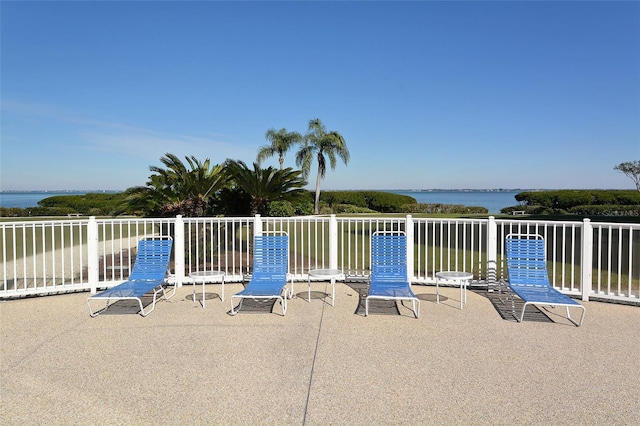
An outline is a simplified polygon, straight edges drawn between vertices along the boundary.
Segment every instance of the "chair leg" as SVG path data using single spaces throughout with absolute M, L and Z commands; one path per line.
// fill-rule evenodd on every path
M 244 298 L 240 298 L 240 301 L 238 306 L 238 310 L 235 310 L 234 307 L 234 296 L 231 296 L 230 301 L 231 306 L 230 315 L 236 315 L 241 307 L 243 299 Z
M 144 310 L 142 303 L 142 299 L 140 298 L 137 299 L 139 303 L 140 309 L 140 315 L 144 317 L 145 317 L 151 313 L 155 308 L 157 297 L 158 292 L 154 290 L 153 300 L 151 305 L 151 309 L 149 310 L 145 313 Z
M 519 322 L 522 322 L 524 318 L 525 311 L 528 304 L 526 301 L 523 305 L 522 310 L 519 317 L 518 314 L 517 316 L 515 309 L 515 296 L 514 298 L 512 294 L 512 314 L 515 319 Z
M 522 322 L 524 320 L 524 316 L 527 304 L 526 302 L 523 306 L 520 318 L 519 317 L 518 322 Z M 515 302 L 513 302 L 514 304 L 515 307 Z
M 498 299 L 501 303 L 505 304 L 509 301 L 510 291 L 508 286 L 506 282 L 501 278 L 496 284 L 496 286 L 498 294 Z
M 420 301 L 417 299 L 411 298 L 413 299 L 410 299 L 412 303 L 412 308 L 410 308 L 414 314 L 415 319 L 419 318 L 420 305 Z M 404 303 L 405 300 L 410 300 L 408 299 L 401 299 L 400 301 L 402 305 L 402 306 L 407 307 Z
M 102 313 L 106 311 L 110 305 L 110 299 L 107 299 L 104 307 L 94 312 L 92 309 L 91 304 L 89 300 L 87 300 L 87 303 L 89 308 L 89 312 L 91 317 L 95 317 Z
M 571 316 L 570 314 L 570 310 L 569 306 L 566 306 L 566 310 L 568 319 L 575 325 L 578 327 L 582 324 L 586 310 L 583 306 L 580 306 L 581 312 L 582 310 L 581 315 L 579 321 L 574 320 Z
M 176 293 L 177 288 L 177 284 L 173 284 L 173 290 L 171 291 L 169 296 L 166 295 L 168 294 L 166 291 L 166 284 L 162 286 L 163 288 L 163 297 L 168 300 L 169 299 L 173 297 Z

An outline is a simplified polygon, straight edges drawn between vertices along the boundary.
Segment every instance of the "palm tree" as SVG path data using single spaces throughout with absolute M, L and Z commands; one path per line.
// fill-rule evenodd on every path
M 186 158 L 189 168 L 175 155 L 168 153 L 160 159 L 166 168 L 151 165 L 149 169 L 155 173 L 150 176 L 146 186 L 129 189 L 130 196 L 128 200 L 129 205 L 152 215 L 158 215 L 168 217 L 180 214 L 187 217 L 202 216 L 207 213 L 207 206 L 214 195 L 227 184 L 229 178 L 222 164 L 213 166 L 208 158 L 203 163 L 192 156 Z
M 273 201 L 295 201 L 303 197 L 306 192 L 303 188 L 307 182 L 300 176 L 303 172 L 289 168 L 279 170 L 272 167 L 262 169 L 257 163 L 253 162 L 253 170 L 248 167 L 245 163 L 241 161 L 227 160 L 226 164 L 230 175 L 235 184 L 251 196 L 251 214 L 267 215 L 269 203 Z
M 320 120 L 316 118 L 309 121 L 308 131 L 304 138 L 304 144 L 300 150 L 296 153 L 296 164 L 302 168 L 303 176 L 306 180 L 309 174 L 314 155 L 316 156 L 318 163 L 318 168 L 316 184 L 314 208 L 315 214 L 319 214 L 320 183 L 326 173 L 327 157 L 332 171 L 336 166 L 337 157 L 341 158 L 345 164 L 349 163 L 350 155 L 344 139 L 337 131 L 327 131 L 325 127 Z
M 283 170 L 284 158 L 284 154 L 294 145 L 302 142 L 302 135 L 297 132 L 287 132 L 286 127 L 276 131 L 273 127 L 266 132 L 265 137 L 272 144 L 260 147 L 257 156 L 257 163 L 260 165 L 264 160 L 277 154 L 279 159 L 280 170 Z

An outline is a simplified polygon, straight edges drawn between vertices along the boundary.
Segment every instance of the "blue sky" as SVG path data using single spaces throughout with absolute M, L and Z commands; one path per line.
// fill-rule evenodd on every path
M 322 189 L 601 188 L 634 189 L 633 181 L 612 168 L 619 163 L 640 159 L 640 2 L 509 2 L 367 2 L 0 2 L 1 190 L 120 189 L 146 184 L 150 165 L 162 166 L 159 160 L 166 152 L 220 163 L 229 158 L 252 163 L 269 127 L 305 132 L 309 119 L 320 118 L 328 129 L 342 133 L 351 152 L 351 162 L 327 173 Z M 284 162 L 295 168 L 293 151 Z M 264 164 L 278 166 L 276 157 Z

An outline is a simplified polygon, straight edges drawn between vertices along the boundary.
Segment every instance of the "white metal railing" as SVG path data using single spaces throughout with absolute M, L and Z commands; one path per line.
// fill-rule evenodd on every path
M 341 269 L 348 280 L 362 280 L 368 278 L 370 266 L 370 236 L 377 230 L 400 230 L 406 232 L 408 239 L 408 271 L 415 284 L 435 284 L 435 272 L 445 270 L 464 270 L 474 273 L 473 285 L 488 285 L 508 278 L 504 258 L 504 240 L 508 233 L 539 233 L 545 238 L 551 283 L 562 292 L 586 300 L 593 298 L 640 303 L 640 224 L 594 223 L 588 221 L 548 221 L 488 219 L 470 219 L 356 216 L 352 217 L 320 216 L 278 218 L 257 216 L 241 218 L 94 219 L 77 218 L 60 220 L 0 222 L 0 298 L 18 297 L 76 291 L 92 291 L 113 286 L 127 279 L 134 261 L 137 241 L 145 236 L 168 235 L 174 237 L 174 254 L 171 267 L 172 281 L 179 285 L 186 282 L 191 271 L 224 270 L 227 281 L 243 281 L 251 272 L 253 236 L 267 230 L 286 231 L 290 238 L 290 272 L 295 280 L 306 280 L 309 269 L 328 268 Z

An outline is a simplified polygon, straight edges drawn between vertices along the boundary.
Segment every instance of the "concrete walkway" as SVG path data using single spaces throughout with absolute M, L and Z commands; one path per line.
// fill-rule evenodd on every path
M 207 285 L 207 309 L 191 300 L 191 286 L 184 286 L 170 301 L 162 301 L 148 318 L 126 312 L 130 308 L 125 303 L 96 318 L 89 318 L 85 293 L 0 302 L 1 337 L 0 424 L 134 424 L 138 425 L 283 424 L 303 425 L 352 424 L 640 424 L 640 307 L 586 302 L 587 313 L 582 327 L 577 328 L 562 318 L 563 310 L 547 312 L 541 319 L 520 323 L 502 317 L 486 294 L 470 292 L 464 310 L 458 309 L 459 290 L 445 287 L 442 304 L 435 304 L 435 287 L 414 286 L 422 301 L 421 318 L 413 319 L 410 309 L 387 302 L 374 303 L 367 318 L 359 304 L 363 286 L 337 284 L 335 308 L 324 301 L 323 284 L 314 284 L 311 304 L 306 301 L 306 283 L 296 283 L 296 294 L 283 318 L 278 304 L 270 314 L 267 306 L 229 316 L 229 300 L 216 300 L 220 285 Z M 225 290 L 226 297 L 242 289 L 241 284 L 227 284 Z

